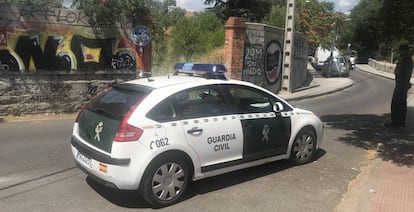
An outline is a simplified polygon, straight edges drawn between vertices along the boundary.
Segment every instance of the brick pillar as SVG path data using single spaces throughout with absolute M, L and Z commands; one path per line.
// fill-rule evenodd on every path
M 227 21 L 225 25 L 225 39 L 224 60 L 224 64 L 229 72 L 227 77 L 231 79 L 242 80 L 243 63 L 244 49 L 245 38 L 246 28 L 245 24 L 241 18 L 237 17 L 230 17 Z

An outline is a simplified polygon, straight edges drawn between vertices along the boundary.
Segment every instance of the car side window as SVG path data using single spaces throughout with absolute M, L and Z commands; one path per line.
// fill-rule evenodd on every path
M 147 117 L 150 119 L 160 122 L 165 122 L 172 121 L 176 120 L 177 116 L 176 111 L 174 107 L 170 98 L 169 98 L 165 100 L 156 105 L 155 107 L 148 112 Z
M 222 87 L 230 97 L 231 106 L 233 113 L 243 114 L 248 113 L 260 113 L 273 112 L 273 106 L 275 102 L 280 102 L 284 107 L 283 111 L 291 111 L 292 109 L 291 107 L 276 97 L 268 94 L 260 90 L 254 88 L 250 88 L 245 86 L 233 85 L 229 85 Z
M 273 107 L 273 102 L 270 100 L 268 96 L 260 92 L 245 88 L 241 87 L 230 87 L 229 91 L 232 97 L 237 113 L 252 113 L 271 112 Z
M 227 113 L 227 106 L 224 99 L 218 90 L 218 88 L 214 86 L 205 86 L 183 91 L 174 95 L 177 110 L 180 116 L 185 119 L 194 118 L 198 118 L 202 117 L 223 115 Z

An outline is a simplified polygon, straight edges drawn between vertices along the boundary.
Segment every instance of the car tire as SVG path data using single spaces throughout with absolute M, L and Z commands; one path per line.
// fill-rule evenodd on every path
M 312 128 L 307 127 L 299 131 L 294 140 L 292 145 L 290 159 L 291 162 L 296 165 L 300 165 L 308 163 L 312 161 L 316 153 L 316 142 L 317 142 L 315 133 L 312 129 Z
M 153 162 L 149 166 L 146 172 L 142 190 L 141 194 L 146 201 L 156 208 L 160 208 L 168 206 L 174 204 L 180 200 L 188 185 L 190 174 L 188 166 L 184 159 L 175 159 L 169 156 L 164 156 L 159 158 L 155 158 Z

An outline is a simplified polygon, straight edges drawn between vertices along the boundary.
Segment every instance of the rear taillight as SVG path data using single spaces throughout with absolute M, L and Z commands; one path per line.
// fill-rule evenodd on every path
M 118 129 L 115 136 L 114 141 L 119 142 L 135 141 L 139 139 L 143 133 L 143 130 L 137 127 L 132 126 L 128 124 L 122 124 Z
M 139 139 L 143 133 L 143 130 L 137 127 L 128 124 L 128 121 L 133 112 L 135 111 L 139 104 L 143 101 L 146 96 L 144 96 L 134 105 L 130 108 L 130 109 L 125 115 L 115 135 L 114 140 L 114 141 L 118 142 L 122 142 L 135 141 Z

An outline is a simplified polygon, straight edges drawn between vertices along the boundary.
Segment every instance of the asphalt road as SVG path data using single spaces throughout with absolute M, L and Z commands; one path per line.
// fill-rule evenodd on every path
M 282 161 L 268 164 L 198 181 L 191 184 L 184 201 L 162 210 L 175 211 L 308 211 L 327 212 L 334 211 L 347 191 L 349 182 L 355 178 L 368 160 L 370 141 L 375 138 L 361 127 L 369 125 L 372 130 L 380 128 L 387 116 L 393 83 L 389 80 L 354 71 L 351 75 L 355 85 L 340 92 L 326 96 L 293 102 L 298 106 L 310 109 L 318 114 L 326 124 L 323 146 L 315 162 L 301 166 L 292 167 L 288 162 Z M 152 210 L 132 191 L 116 191 L 99 186 L 75 167 L 71 156 L 69 140 L 74 117 L 60 119 L 26 120 L 0 123 L 0 211 L 143 211 Z

